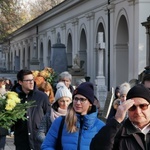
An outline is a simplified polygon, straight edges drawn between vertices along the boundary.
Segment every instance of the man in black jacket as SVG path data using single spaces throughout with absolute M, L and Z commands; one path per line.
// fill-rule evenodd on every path
M 14 128 L 14 143 L 16 147 L 16 150 L 40 150 L 41 143 L 39 143 L 35 136 L 42 118 L 50 109 L 50 104 L 48 98 L 48 96 L 43 92 L 38 90 L 35 85 L 32 73 L 30 70 L 20 70 L 17 75 L 18 84 L 13 87 L 13 90 L 18 93 L 19 97 L 20 98 L 22 103 L 25 103 L 29 101 L 35 101 L 35 106 L 28 109 L 26 114 L 27 120 L 19 120 L 15 123 Z
M 150 150 L 150 90 L 145 87 L 141 84 L 138 84 L 130 89 L 127 95 L 127 101 L 123 102 L 118 108 L 115 117 L 110 120 L 98 133 L 92 140 L 90 147 L 90 150 Z M 125 115 L 126 117 L 126 112 L 128 112 L 128 120 L 127 118 L 125 122 L 123 122 Z

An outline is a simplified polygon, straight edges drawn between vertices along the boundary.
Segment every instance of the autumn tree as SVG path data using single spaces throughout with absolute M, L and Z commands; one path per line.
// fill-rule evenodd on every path
M 64 0 L 26 0 L 27 1 L 21 0 L 0 0 L 0 38 L 0 42 L 4 41 L 8 35 L 28 22 L 42 14 L 55 6 Z
M 0 41 L 2 41 L 2 39 L 3 39 L 9 34 L 15 30 L 23 24 L 21 18 L 20 14 L 21 6 L 21 0 L 0 0 L 0 17 L 1 15 L 0 20 Z
M 33 19 L 37 17 L 47 11 L 51 9 L 55 6 L 62 2 L 63 1 L 65 0 L 33 0 L 35 1 L 30 1 L 28 2 L 30 6 L 29 14 L 32 16 L 29 16 Z

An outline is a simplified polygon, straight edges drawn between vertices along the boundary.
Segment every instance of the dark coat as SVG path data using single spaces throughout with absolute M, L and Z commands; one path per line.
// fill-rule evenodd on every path
M 4 128 L 0 127 L 0 136 L 3 136 L 8 135 L 8 130 Z
M 49 113 L 48 111 L 44 117 L 43 117 L 38 130 L 37 135 L 37 139 L 42 143 L 43 142 L 48 131 L 52 123 L 52 122 L 50 118 L 51 114 L 50 110 Z
M 113 119 L 109 121 L 109 123 L 100 130 L 97 135 L 93 138 L 90 146 L 90 150 L 150 150 L 150 131 L 145 135 L 138 129 L 134 127 L 128 118 L 123 124 L 118 123 L 113 117 Z
M 36 139 L 36 134 L 38 130 L 39 126 L 43 116 L 47 113 L 46 112 L 50 111 L 50 104 L 48 98 L 48 97 L 45 93 L 38 90 L 39 89 L 34 88 L 34 90 L 32 91 L 27 95 L 23 92 L 21 86 L 19 85 L 14 88 L 14 91 L 18 93 L 19 94 L 19 98 L 21 98 L 21 102 L 24 103 L 31 100 L 35 101 L 35 104 L 36 106 L 29 108 L 28 108 L 26 116 L 27 116 L 27 120 L 19 120 L 15 123 L 14 128 L 14 140 L 16 147 L 17 150 L 32 150 L 30 149 L 36 150 L 40 150 L 41 143 Z

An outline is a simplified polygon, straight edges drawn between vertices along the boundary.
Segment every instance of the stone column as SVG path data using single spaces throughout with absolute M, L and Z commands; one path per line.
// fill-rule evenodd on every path
M 94 34 L 93 36 L 94 30 L 94 22 L 95 14 L 94 12 L 90 12 L 85 15 L 85 16 L 87 20 L 88 24 L 87 22 L 87 30 L 89 31 L 89 35 L 91 36 L 87 36 L 87 61 L 88 59 L 87 64 L 87 66 L 90 66 L 88 67 L 87 68 L 87 76 L 90 76 L 92 80 L 94 78 L 95 77 L 91 75 L 93 75 L 92 69 L 89 69 L 94 65 L 94 61 L 93 56 L 94 58 L 93 54 L 94 50 L 94 44 L 95 43 L 91 42 L 94 38 Z
M 74 28 L 73 32 L 74 32 L 72 40 L 73 48 L 73 56 L 71 57 L 75 58 L 74 57 L 78 52 L 78 46 L 79 48 L 78 44 L 78 40 L 74 40 L 77 39 L 78 39 L 78 18 L 74 18 L 72 21 L 72 25 Z M 72 63 L 73 65 L 73 62 Z

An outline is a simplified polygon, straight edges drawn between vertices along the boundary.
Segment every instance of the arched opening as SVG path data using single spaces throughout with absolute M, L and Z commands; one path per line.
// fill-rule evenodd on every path
M 49 40 L 48 43 L 48 51 L 47 62 L 48 66 L 51 66 L 51 40 Z
M 29 70 L 30 68 L 30 45 L 28 48 L 28 53 L 27 62 L 27 66 Z
M 69 33 L 68 37 L 67 46 L 67 56 L 68 68 L 71 68 L 72 66 L 72 37 L 70 33 Z
M 120 85 L 122 83 L 126 81 L 127 83 L 128 81 L 128 67 L 129 63 L 128 65 L 129 59 L 128 44 L 129 38 L 128 27 L 126 19 L 124 15 L 123 14 L 120 18 L 118 25 L 116 41 L 116 85 Z
M 40 61 L 40 69 L 41 71 L 44 67 L 43 56 L 43 43 L 41 41 L 40 50 L 40 59 L 39 57 Z
M 20 49 L 19 51 L 19 55 L 18 53 L 19 56 L 17 56 L 17 54 L 15 50 L 14 63 L 14 69 L 15 71 L 19 71 L 20 69 Z
M 25 70 L 25 48 L 23 48 L 23 60 L 22 61 L 23 65 L 22 65 Z
M 80 43 L 79 56 L 81 61 L 81 65 L 85 72 L 86 74 L 87 70 L 87 40 L 86 36 L 85 31 L 86 30 L 82 29 L 80 37 Z

